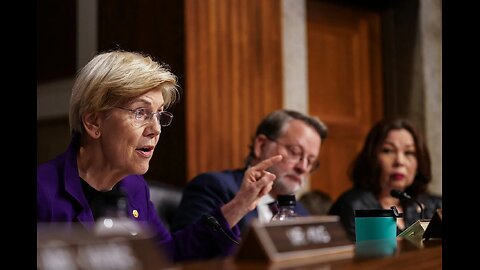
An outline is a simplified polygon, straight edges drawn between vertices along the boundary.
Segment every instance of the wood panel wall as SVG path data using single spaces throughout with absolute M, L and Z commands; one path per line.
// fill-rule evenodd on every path
M 190 179 L 201 172 L 239 167 L 243 165 L 244 159 L 248 153 L 248 145 L 259 121 L 269 112 L 282 107 L 282 73 L 280 1 L 274 0 L 185 0 L 186 36 L 186 84 L 185 88 L 186 110 L 186 127 L 188 167 L 186 176 Z
M 173 73 L 178 76 L 180 86 L 184 86 L 185 55 L 184 22 L 184 1 L 154 0 L 133 1 L 129 0 L 100 0 L 98 4 L 98 50 L 103 51 L 117 48 L 127 50 L 140 51 L 150 54 L 158 60 L 169 65 Z M 174 115 L 172 124 L 163 130 L 161 136 L 150 164 L 150 168 L 145 175 L 147 179 L 179 186 L 183 186 L 186 181 L 185 169 L 186 165 L 185 146 L 185 102 L 183 92 L 180 101 L 169 109 Z
M 381 39 L 380 16 L 378 12 L 319 1 L 309 0 L 307 4 L 308 30 L 309 80 L 309 110 L 311 114 L 319 116 L 329 127 L 329 134 L 322 147 L 320 155 L 321 166 L 320 170 L 311 176 L 311 189 L 318 189 L 328 192 L 334 200 L 344 191 L 353 185 L 348 176 L 349 166 L 362 146 L 367 133 L 373 124 L 383 117 L 383 96 L 381 54 Z
M 74 75 L 76 71 L 76 52 L 77 48 L 76 43 L 77 12 L 76 1 L 52 0 L 37 0 L 36 17 L 36 24 L 37 44 L 36 48 L 37 78 L 37 83 L 43 83 L 51 81 L 70 77 Z

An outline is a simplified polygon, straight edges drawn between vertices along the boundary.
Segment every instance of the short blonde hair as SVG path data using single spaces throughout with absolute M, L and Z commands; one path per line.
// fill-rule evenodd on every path
M 156 61 L 150 56 L 141 53 L 118 50 L 101 53 L 97 55 L 78 72 L 72 91 L 70 102 L 69 115 L 70 129 L 72 133 L 77 132 L 84 133 L 81 117 L 85 112 L 98 112 L 107 110 L 126 102 L 149 91 L 154 88 L 159 87 L 161 88 L 164 100 L 164 107 L 167 108 L 179 98 L 179 87 L 177 83 L 177 78 L 174 74 L 170 72 L 169 67 Z

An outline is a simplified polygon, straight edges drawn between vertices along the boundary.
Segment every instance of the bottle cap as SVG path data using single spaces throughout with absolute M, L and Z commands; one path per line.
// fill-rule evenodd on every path
M 277 197 L 278 205 L 281 206 L 295 206 L 296 204 L 296 200 L 295 195 L 291 194 L 287 194 L 289 195 L 278 195 Z

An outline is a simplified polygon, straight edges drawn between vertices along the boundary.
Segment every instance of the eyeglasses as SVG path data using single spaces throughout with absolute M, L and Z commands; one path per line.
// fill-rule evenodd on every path
M 133 118 L 135 123 L 139 126 L 142 126 L 147 124 L 152 120 L 155 115 L 157 119 L 159 124 L 163 127 L 168 126 L 171 124 L 173 118 L 173 114 L 167 111 L 161 111 L 153 112 L 150 110 L 144 108 L 132 109 L 125 108 L 121 107 L 114 107 L 116 108 L 124 110 L 129 111 L 133 114 L 134 118 Z
M 311 173 L 318 169 L 320 165 L 319 160 L 317 159 L 310 158 L 306 158 L 303 150 L 301 146 L 297 145 L 292 145 L 284 144 L 278 141 L 267 136 L 267 139 L 276 143 L 279 145 L 284 146 L 287 151 L 287 155 L 284 155 L 284 161 L 292 164 L 296 164 L 301 161 L 302 163 L 305 158 L 307 162 L 307 170 Z

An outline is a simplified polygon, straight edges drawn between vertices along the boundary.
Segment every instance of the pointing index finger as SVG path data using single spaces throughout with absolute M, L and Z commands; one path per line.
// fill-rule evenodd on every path
M 276 155 L 274 156 L 269 158 L 262 161 L 254 166 L 256 171 L 257 170 L 262 171 L 267 169 L 267 168 L 280 161 L 284 158 L 283 157 L 282 155 Z

